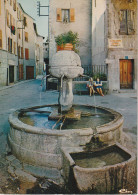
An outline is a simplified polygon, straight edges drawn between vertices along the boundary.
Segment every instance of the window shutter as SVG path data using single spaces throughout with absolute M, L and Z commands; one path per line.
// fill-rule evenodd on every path
M 18 46 L 18 56 L 20 59 L 20 46 Z
M 12 53 L 13 46 L 12 48 L 13 45 L 12 42 L 12 39 L 10 39 L 10 52 Z
M 57 8 L 57 22 L 62 22 L 62 12 L 61 8 Z
M 8 10 L 6 10 L 7 22 L 7 26 L 9 26 L 9 14 Z
M 14 42 L 14 53 L 16 56 L 16 42 Z
M 70 22 L 75 22 L 75 10 L 76 9 L 72 8 L 70 10 Z
M 25 41 L 28 42 L 28 32 L 25 32 Z
M 130 35 L 134 34 L 134 11 L 130 10 L 127 10 L 127 17 L 128 31 L 129 36 Z
M 10 53 L 10 38 L 8 38 L 8 50 Z
M 11 14 L 10 15 L 10 26 L 14 25 L 13 24 L 13 18 Z
M 2 30 L 0 30 L 0 48 L 2 48 Z
M 26 48 L 25 51 L 25 59 L 28 60 L 29 58 L 29 49 Z
M 21 47 L 21 58 L 23 59 L 24 58 L 23 47 Z
M 27 25 L 27 18 L 25 16 L 23 19 L 23 23 L 26 28 Z
M 122 35 L 126 35 L 127 33 L 127 19 L 126 10 L 121 10 L 120 13 L 121 14 L 120 21 L 120 34 Z

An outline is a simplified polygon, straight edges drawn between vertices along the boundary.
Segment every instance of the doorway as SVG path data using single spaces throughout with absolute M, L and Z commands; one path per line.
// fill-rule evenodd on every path
M 132 89 L 133 87 L 133 63 L 134 65 L 133 61 L 135 60 L 120 60 L 120 89 Z
M 23 80 L 23 64 L 19 64 L 19 80 Z
M 14 66 L 9 66 L 9 83 L 13 83 L 14 81 Z
M 26 66 L 26 80 L 30 79 L 34 79 L 34 67 L 32 66 Z

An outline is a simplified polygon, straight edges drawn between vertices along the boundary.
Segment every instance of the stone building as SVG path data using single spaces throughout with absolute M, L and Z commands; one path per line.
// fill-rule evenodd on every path
M 70 0 L 50 0 L 49 9 L 49 37 L 50 41 L 49 46 L 49 59 L 51 65 L 51 60 L 52 56 L 56 53 L 56 49 L 55 36 L 68 31 L 71 30 L 74 32 L 78 32 L 79 36 L 80 42 L 79 54 L 82 62 L 82 67 L 89 67 L 91 70 L 93 66 L 99 66 L 103 65 L 107 66 L 108 72 L 107 78 L 109 83 L 109 91 L 118 91 L 121 89 L 136 89 L 136 85 L 137 79 L 136 80 L 137 58 L 136 60 L 137 50 L 137 0 Z M 67 22 L 64 22 L 64 18 L 65 14 L 68 18 Z M 59 21 L 58 16 L 60 19 Z
M 93 19 L 92 26 L 92 64 L 98 65 L 104 63 L 108 65 L 108 72 L 109 90 L 111 91 L 115 90 L 119 91 L 121 89 L 136 89 L 137 75 L 136 76 L 137 70 L 137 0 L 97 0 L 93 1 L 92 10 L 93 15 L 92 16 L 92 21 Z
M 17 81 L 17 80 L 30 79 L 35 78 L 36 76 L 36 54 L 35 50 L 36 42 L 39 42 L 39 46 L 43 48 L 43 38 L 36 33 L 34 26 L 34 19 L 25 12 L 20 4 L 17 3 L 16 0 L 0 0 L 0 85 L 8 85 Z M 41 60 L 39 61 L 43 61 L 43 55 L 41 55 Z

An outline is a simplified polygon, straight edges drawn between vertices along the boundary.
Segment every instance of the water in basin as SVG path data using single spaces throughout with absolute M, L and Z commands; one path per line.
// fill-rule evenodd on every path
M 129 159 L 130 157 L 130 155 L 116 146 L 111 146 L 113 147 L 110 147 L 101 151 L 90 153 L 92 152 L 86 153 L 77 153 L 71 154 L 72 157 L 75 162 L 75 164 L 81 167 L 86 168 L 99 168 L 110 165 L 114 165 L 125 161 Z
M 111 122 L 114 118 L 114 115 L 105 110 L 101 109 L 98 108 L 96 114 L 95 113 L 95 109 L 94 107 L 84 106 L 73 106 L 74 109 L 77 110 L 81 111 L 82 115 L 80 120 L 65 120 L 63 126 L 62 125 L 62 130 L 69 129 L 89 128 L 93 128 L 93 129 L 98 126 L 101 125 Z M 47 111 L 47 113 L 28 112 L 21 113 L 19 116 L 19 119 L 24 123 L 33 126 L 49 129 L 52 129 L 53 125 L 59 120 L 49 120 L 48 117 L 50 113 L 51 112 L 56 109 L 58 109 L 58 106 L 53 106 L 49 107 L 45 107 L 37 109 L 35 110 L 43 111 Z M 59 130 L 60 126 L 60 125 L 63 121 L 64 120 L 60 120 L 54 128 L 55 129 Z

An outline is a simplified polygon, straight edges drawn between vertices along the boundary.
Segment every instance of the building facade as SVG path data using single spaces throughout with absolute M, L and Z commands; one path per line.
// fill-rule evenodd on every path
M 93 66 L 97 67 L 102 65 L 108 67 L 108 73 L 107 77 L 109 84 L 109 91 L 118 91 L 122 89 L 136 89 L 137 77 L 136 73 L 137 71 L 137 0 L 74 0 L 50 0 L 49 25 L 49 59 L 51 64 L 51 59 L 53 55 L 56 51 L 55 37 L 60 34 L 71 30 L 74 32 L 78 32 L 80 41 L 79 53 L 82 63 L 82 67 L 89 67 L 92 69 Z M 64 22 L 64 18 L 65 14 L 68 19 L 67 22 Z
M 0 0 L 0 84 L 1 86 L 8 85 L 15 82 L 19 80 L 30 79 L 32 79 L 36 77 L 36 43 L 39 42 L 38 46 L 42 47 L 43 45 L 43 38 L 37 34 L 34 25 L 34 19 L 25 12 L 20 4 L 17 3 L 16 0 Z M 43 55 L 41 55 L 40 60 L 41 61 L 43 61 Z
M 50 0 L 49 5 L 49 41 L 50 39 L 49 48 L 49 58 L 50 62 L 48 63 L 51 63 L 51 59 L 53 54 L 57 52 L 56 51 L 55 37 L 60 34 L 63 33 L 70 31 L 77 32 L 79 36 L 80 41 L 79 52 L 80 57 L 82 62 L 82 66 L 90 66 L 91 64 L 91 16 L 92 12 L 91 8 L 92 8 L 91 4 L 91 0 L 59 0 Z M 67 17 L 67 21 L 65 21 L 65 17 Z
M 104 63 L 108 65 L 108 71 L 109 91 L 118 91 L 122 89 L 136 89 L 137 87 L 136 83 L 137 83 L 137 0 L 99 0 L 93 2 L 92 10 L 93 14 L 92 16 L 93 20 L 92 27 L 93 31 L 92 38 L 92 64 L 98 65 L 104 62 Z

